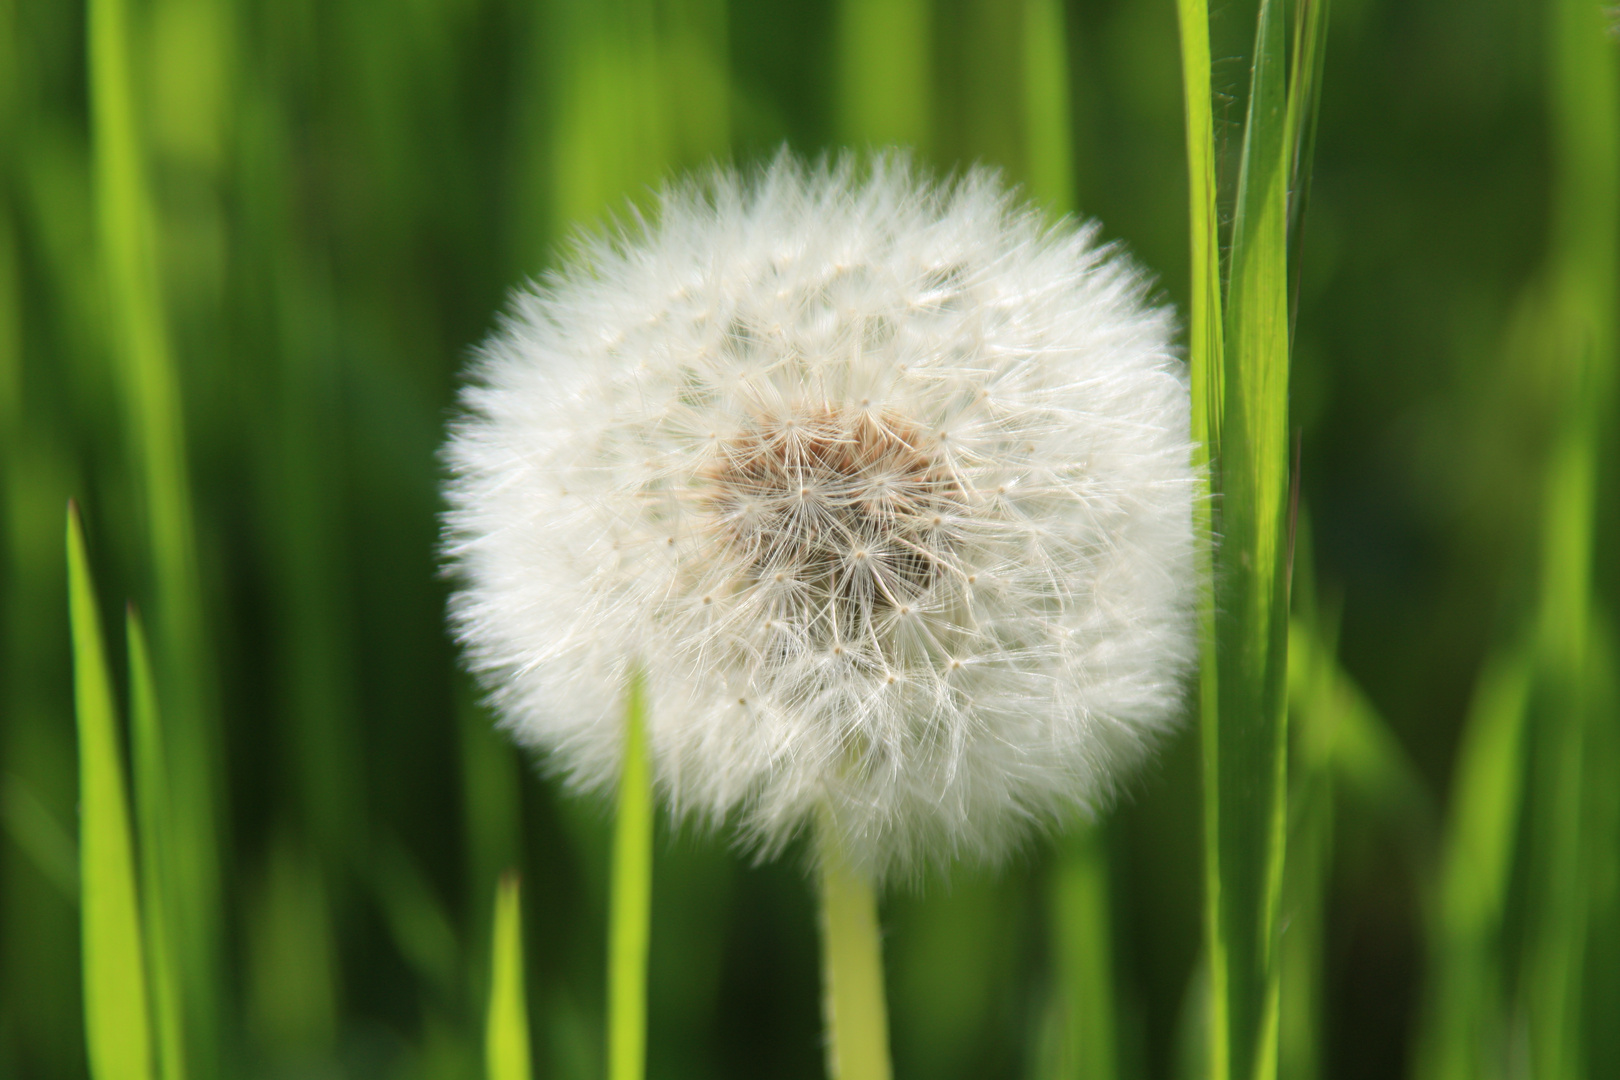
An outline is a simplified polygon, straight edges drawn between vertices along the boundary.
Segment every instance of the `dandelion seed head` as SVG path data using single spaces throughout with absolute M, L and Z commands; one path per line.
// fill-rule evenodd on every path
M 725 170 L 665 191 L 657 213 L 632 233 L 583 241 L 574 263 L 515 298 L 510 315 L 482 349 L 448 447 L 446 549 L 460 583 L 451 608 L 455 628 L 509 730 L 585 789 L 612 785 L 621 749 L 624 685 L 633 666 L 646 672 L 649 747 L 657 786 L 674 814 L 734 825 L 757 850 L 770 855 L 824 812 L 854 866 L 874 879 L 914 874 L 946 858 L 997 860 L 1038 829 L 1099 809 L 1178 714 L 1193 654 L 1194 484 L 1186 375 L 1172 345 L 1172 315 L 1147 301 L 1143 276 L 1089 227 L 1048 227 L 982 170 L 946 185 L 921 178 L 901 159 L 807 167 L 784 155 L 752 178 Z

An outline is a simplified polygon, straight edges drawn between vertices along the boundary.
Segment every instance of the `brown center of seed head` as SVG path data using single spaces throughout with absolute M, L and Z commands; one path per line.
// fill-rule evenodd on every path
M 807 626 L 818 624 L 839 637 L 855 632 L 878 611 L 912 610 L 946 570 L 951 554 L 952 521 L 962 507 L 961 490 L 935 452 L 934 441 L 897 416 L 825 406 L 756 422 L 722 445 L 706 474 L 709 510 L 715 515 L 723 542 L 744 562 L 746 578 L 774 585 L 781 594 L 773 605 Z

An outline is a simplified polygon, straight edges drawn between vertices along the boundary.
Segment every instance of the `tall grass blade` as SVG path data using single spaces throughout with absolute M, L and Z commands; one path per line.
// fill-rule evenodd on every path
M 644 677 L 639 671 L 631 675 L 627 697 L 624 752 L 621 769 L 612 857 L 612 876 L 609 909 L 608 1001 L 608 1080 L 643 1080 L 646 1057 L 647 971 L 651 909 L 654 807 L 646 740 L 646 695 Z
M 1565 402 L 1548 461 L 1545 483 L 1534 710 L 1535 734 L 1529 875 L 1532 912 L 1523 971 L 1532 1070 L 1540 1077 L 1575 1075 L 1581 1068 L 1582 993 L 1589 881 L 1584 860 L 1584 765 L 1589 723 L 1601 722 L 1590 713 L 1590 661 L 1594 540 L 1602 425 L 1611 416 L 1617 340 L 1616 294 L 1620 294 L 1620 62 L 1600 7 L 1580 0 L 1560 0 L 1549 7 L 1549 70 L 1554 177 L 1552 256 L 1553 324 L 1548 328 Z
M 66 528 L 75 697 L 79 743 L 81 920 L 85 1031 L 91 1075 L 96 1080 L 152 1080 L 152 1047 L 134 856 L 114 694 L 78 508 L 70 504 Z
M 1482 670 L 1463 731 L 1441 843 L 1438 880 L 1427 912 L 1430 984 L 1426 993 L 1424 1022 L 1417 1040 L 1416 1077 L 1420 1080 L 1486 1080 L 1501 1075 L 1505 1058 L 1500 932 L 1507 901 L 1521 811 L 1525 733 L 1531 685 L 1532 657 L 1521 647 L 1490 659 Z
M 1288 617 L 1288 411 L 1287 194 L 1291 148 L 1288 143 L 1283 15 L 1277 0 L 1261 0 L 1237 196 L 1226 314 L 1224 389 L 1217 456 L 1220 540 L 1215 561 L 1218 710 L 1214 739 L 1206 738 L 1205 779 L 1213 792 L 1215 815 L 1212 885 L 1212 992 L 1219 1031 L 1212 1040 L 1212 1075 L 1220 1080 L 1255 1080 L 1276 1075 L 1278 1002 L 1277 938 L 1286 826 L 1286 661 Z
M 1183 80 L 1189 200 L 1189 229 L 1191 432 L 1195 445 L 1195 465 L 1205 473 L 1206 495 L 1195 503 L 1196 526 L 1206 541 L 1200 554 L 1202 587 L 1198 610 L 1200 649 L 1199 711 L 1203 775 L 1203 824 L 1206 957 L 1199 1001 L 1207 1000 L 1209 1014 L 1197 1029 L 1200 1038 L 1183 1040 L 1184 1046 L 1208 1049 L 1210 1080 L 1227 1080 L 1227 956 L 1219 925 L 1220 906 L 1219 847 L 1220 805 L 1214 765 L 1218 760 L 1219 712 L 1219 670 L 1216 641 L 1213 547 L 1215 533 L 1214 508 L 1224 395 L 1224 348 L 1208 10 L 1207 0 L 1177 0 Z
M 933 124 L 931 105 L 933 87 L 932 16 L 930 0 L 840 0 L 837 10 L 838 75 L 836 109 L 838 134 L 843 141 L 859 145 L 899 144 L 926 154 L 932 148 Z
M 169 887 L 173 879 L 168 847 L 172 822 L 168 799 L 168 777 L 163 734 L 149 647 L 143 625 L 134 606 L 125 609 L 130 672 L 131 734 L 136 813 L 141 835 L 141 881 L 146 949 L 157 1048 L 158 1074 L 161 1080 L 184 1080 L 187 1075 L 183 1012 L 175 955 Z
M 1051 1077 L 1055 1080 L 1111 1080 L 1119 1074 L 1117 1016 L 1112 955 L 1109 860 L 1103 834 L 1097 826 L 1084 826 L 1062 843 L 1051 886 L 1052 959 L 1057 985 L 1056 1004 L 1061 1023 Z
M 1057 0 L 1025 0 L 1023 14 L 1024 113 L 1027 147 L 1026 173 L 1030 195 L 1059 215 L 1075 211 L 1076 190 L 1067 45 L 1063 7 Z
M 1296 321 L 1302 260 L 1303 223 L 1309 200 L 1325 50 L 1329 0 L 1297 0 L 1295 7 L 1294 35 L 1288 96 L 1288 127 L 1292 161 L 1289 189 L 1288 258 L 1290 269 L 1290 336 Z
M 485 1038 L 487 1080 L 532 1080 L 530 1038 L 524 979 L 520 886 L 516 875 L 508 872 L 501 879 L 496 892 L 491 968 L 491 984 Z
M 1588 714 L 1589 724 L 1586 760 L 1585 853 L 1590 907 L 1583 1006 L 1585 1066 L 1588 1077 L 1620 1076 L 1620 1031 L 1611 1019 L 1620 1014 L 1620 787 L 1612 782 L 1620 769 L 1620 650 L 1608 610 L 1595 611 L 1590 654 Z
M 155 248 L 155 223 L 144 172 L 130 51 L 132 34 L 125 0 L 90 0 L 87 24 L 95 198 L 101 262 L 111 301 L 111 326 L 122 409 L 140 479 L 148 552 L 156 591 L 157 667 L 171 689 L 171 769 L 174 900 L 184 908 L 176 923 L 186 964 L 188 1012 L 205 1038 L 214 1029 L 210 1018 L 220 992 L 214 966 L 219 896 L 213 768 L 217 757 L 209 716 L 204 629 L 179 382 L 171 352 Z

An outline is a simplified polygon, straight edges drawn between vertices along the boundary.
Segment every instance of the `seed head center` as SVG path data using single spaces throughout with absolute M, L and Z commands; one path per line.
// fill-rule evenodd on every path
M 941 525 L 962 507 L 961 490 L 941 461 L 936 442 L 925 437 L 919 427 L 892 415 L 824 406 L 757 421 L 721 444 L 705 476 L 706 505 L 724 545 L 741 562 L 748 581 L 792 584 L 792 599 L 784 601 L 803 626 L 833 609 L 838 633 L 850 632 L 882 611 L 913 608 L 924 600 L 951 556 L 949 531 Z

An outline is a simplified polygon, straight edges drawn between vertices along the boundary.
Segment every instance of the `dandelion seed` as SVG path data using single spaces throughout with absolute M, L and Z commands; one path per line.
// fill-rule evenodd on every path
M 648 742 L 656 784 L 674 813 L 733 823 L 766 854 L 820 819 L 834 829 L 851 866 L 871 880 L 917 872 L 943 857 L 998 858 L 1035 830 L 1105 802 L 1147 747 L 1174 722 L 1193 655 L 1193 492 L 1187 379 L 1172 346 L 1172 315 L 1147 303 L 1143 276 L 1089 227 L 1048 229 L 984 171 L 945 185 L 919 179 L 901 160 L 807 168 L 784 156 L 752 179 L 726 170 L 666 192 L 652 223 L 623 236 L 585 241 L 573 264 L 517 297 L 504 325 L 484 346 L 450 443 L 447 540 L 461 585 L 452 603 L 455 628 L 511 731 L 585 788 L 610 785 L 619 767 L 622 689 L 633 666 L 646 673 Z M 681 536 L 680 555 L 654 557 Z

